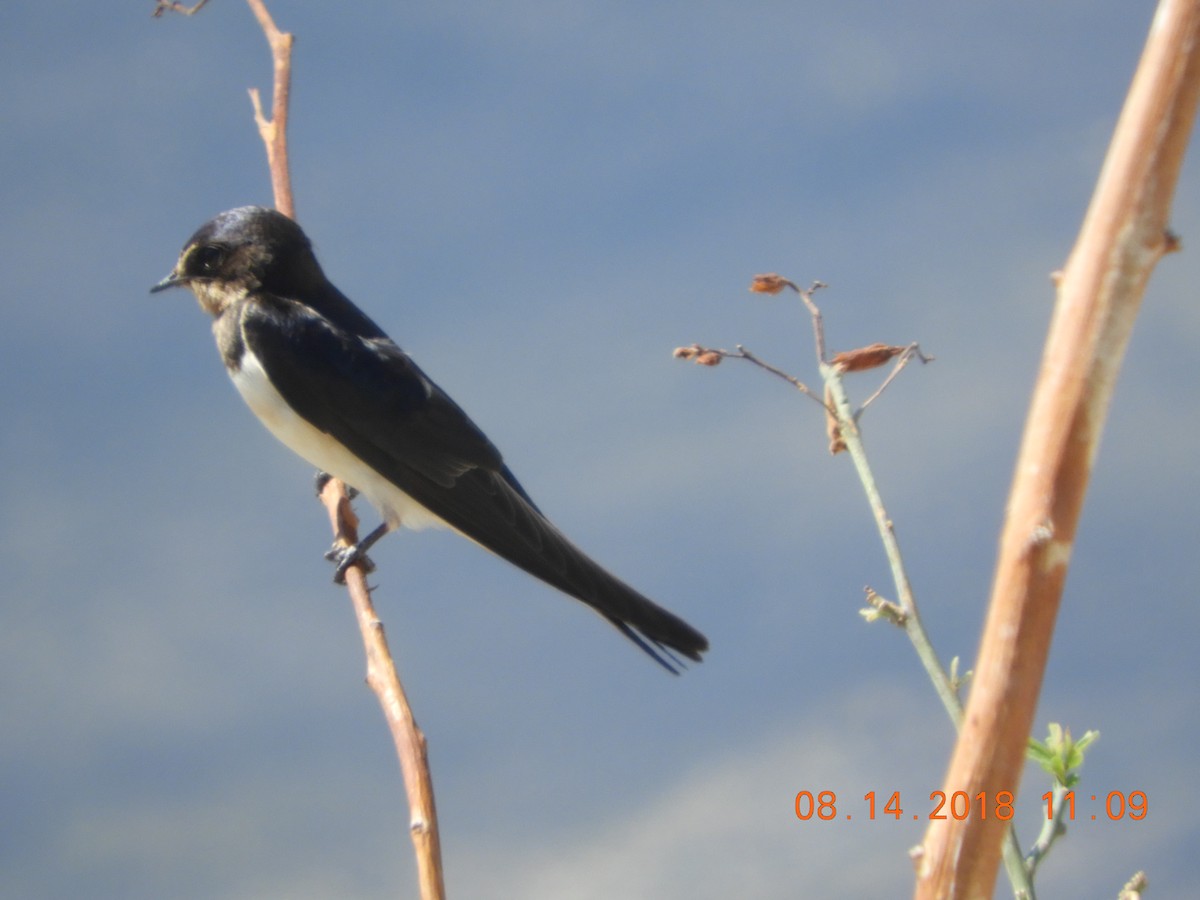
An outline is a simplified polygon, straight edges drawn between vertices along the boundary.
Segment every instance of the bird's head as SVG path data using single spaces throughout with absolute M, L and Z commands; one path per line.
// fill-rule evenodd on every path
M 247 206 L 223 212 L 199 228 L 186 243 L 173 270 L 150 291 L 157 292 L 176 286 L 189 286 L 206 312 L 216 316 L 251 291 L 264 290 L 284 296 L 299 296 L 326 283 L 312 250 L 311 243 L 298 224 L 282 213 L 261 207 Z

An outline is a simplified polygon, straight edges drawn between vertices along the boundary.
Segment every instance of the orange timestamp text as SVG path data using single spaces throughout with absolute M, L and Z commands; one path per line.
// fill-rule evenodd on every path
M 871 791 L 863 795 L 861 807 L 856 798 L 851 809 L 844 803 L 839 811 L 838 793 L 830 790 L 816 792 L 801 790 L 795 796 L 795 816 L 802 821 L 816 820 L 852 819 L 854 815 L 870 820 L 887 817 L 898 821 L 906 817 L 900 791 L 894 791 L 888 796 Z M 1014 796 L 1011 791 L 981 792 L 972 795 L 964 791 L 948 793 L 938 790 L 929 794 L 930 807 L 907 816 L 913 820 L 966 819 L 973 816 L 983 819 L 992 818 L 1007 821 L 1014 816 Z M 1136 790 L 1131 792 L 1111 791 L 1101 800 L 1095 793 L 1080 801 L 1084 809 L 1080 817 L 1087 818 L 1087 803 L 1100 804 L 1090 816 L 1093 821 L 1099 819 L 1141 821 L 1148 814 L 1148 800 L 1145 791 Z M 1042 795 L 1047 819 L 1076 821 L 1076 796 L 1073 790 L 1057 796 L 1051 790 Z

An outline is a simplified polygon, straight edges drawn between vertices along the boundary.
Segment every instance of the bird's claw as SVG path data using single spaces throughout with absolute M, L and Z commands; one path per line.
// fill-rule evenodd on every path
M 358 564 L 366 575 L 375 570 L 374 564 L 359 545 L 345 546 L 336 544 L 324 554 L 324 558 L 335 564 L 334 583 L 340 585 L 345 583 L 345 573 L 352 566 Z
M 314 486 L 317 497 L 320 498 L 327 483 L 334 477 L 328 473 L 318 470 L 315 476 L 315 482 Z M 358 495 L 358 489 L 348 485 L 346 487 L 348 499 L 354 500 Z
M 314 480 L 314 487 L 317 497 L 320 498 L 326 485 L 332 477 L 327 472 L 317 470 Z

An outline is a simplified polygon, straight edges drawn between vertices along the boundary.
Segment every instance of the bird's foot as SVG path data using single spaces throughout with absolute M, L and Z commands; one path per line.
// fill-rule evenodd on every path
M 315 476 L 315 491 L 319 499 L 328 482 L 334 477 L 328 473 L 318 470 Z M 359 492 L 354 487 L 347 485 L 347 496 L 352 500 L 357 497 Z
M 335 564 L 334 583 L 340 585 L 345 583 L 345 573 L 352 566 L 358 564 L 366 575 L 375 570 L 375 565 L 366 554 L 366 548 L 360 544 L 345 546 L 336 543 L 324 554 L 324 558 Z
M 325 554 L 325 558 L 335 563 L 334 584 L 345 584 L 345 573 L 347 569 L 356 564 L 361 566 L 365 575 L 375 570 L 375 565 L 366 555 L 367 551 L 391 529 L 386 519 L 376 529 L 353 545 L 345 546 L 335 542 L 332 548 Z

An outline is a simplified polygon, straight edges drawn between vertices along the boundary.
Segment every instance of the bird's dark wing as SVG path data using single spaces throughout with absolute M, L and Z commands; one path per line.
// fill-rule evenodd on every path
M 464 535 L 531 574 L 593 607 L 668 669 L 673 667 L 649 645 L 669 648 L 697 661 L 709 644 L 703 635 L 606 571 L 577 548 L 543 516 L 503 462 L 500 453 L 454 401 L 437 386 L 389 338 L 357 336 L 342 330 L 304 304 L 268 295 L 253 296 L 242 314 L 242 334 L 278 391 L 296 412 L 318 429 L 331 435 L 394 485 Z

